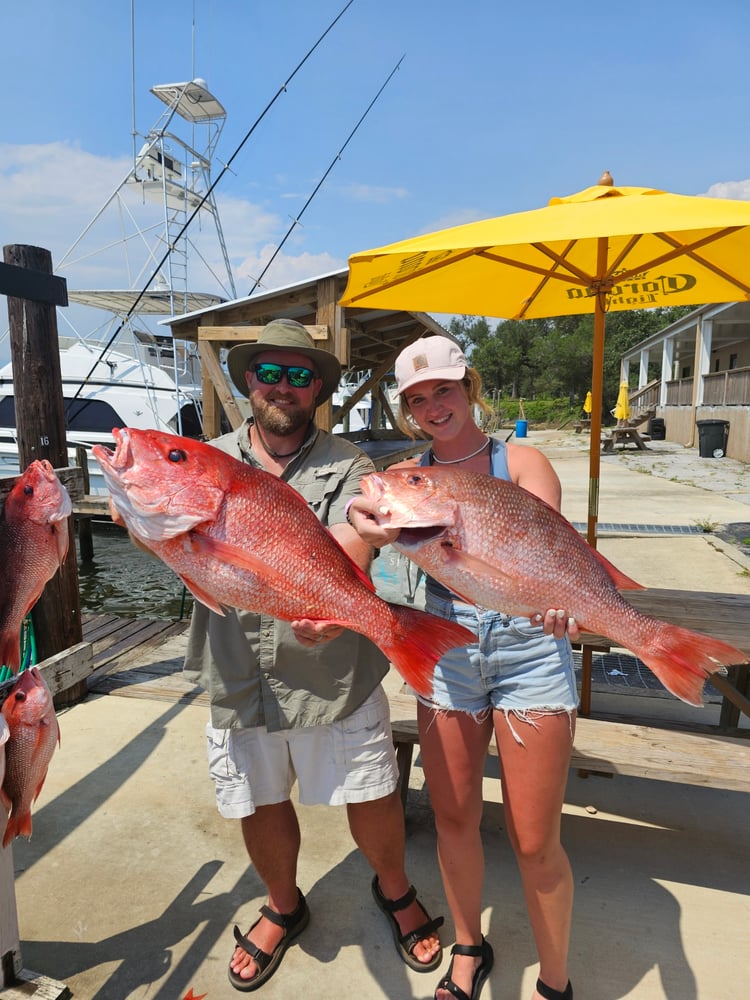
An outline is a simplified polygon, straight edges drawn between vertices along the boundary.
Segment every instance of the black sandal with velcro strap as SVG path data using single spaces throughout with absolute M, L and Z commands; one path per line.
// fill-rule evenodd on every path
M 231 985 L 239 991 L 250 992 L 262 986 L 277 970 L 289 945 L 308 925 L 310 914 L 304 895 L 298 888 L 298 905 L 293 912 L 286 914 L 279 913 L 265 905 L 260 908 L 261 918 L 253 924 L 247 935 L 243 935 L 237 926 L 234 927 L 234 936 L 238 946 L 251 956 L 258 967 L 258 971 L 254 977 L 247 979 L 233 971 L 230 963 L 228 974 Z M 263 917 L 284 930 L 284 936 L 271 954 L 265 952 L 250 940 L 249 936 Z
M 421 962 L 412 952 L 419 942 L 438 930 L 444 923 L 443 916 L 432 919 L 418 898 L 415 887 L 411 885 L 406 894 L 396 900 L 388 900 L 381 891 L 377 875 L 372 880 L 372 894 L 377 905 L 387 917 L 398 953 L 404 962 L 412 969 L 419 972 L 432 972 L 442 963 L 443 952 L 441 947 L 433 958 L 428 962 Z M 421 926 L 406 934 L 402 934 L 395 913 L 407 908 L 415 899 L 427 919 Z
M 457 1000 L 477 1000 L 484 984 L 494 964 L 494 955 L 492 947 L 483 935 L 481 945 L 465 945 L 455 944 L 451 951 L 452 959 L 446 974 L 440 981 L 434 995 L 437 998 L 437 992 L 441 990 L 449 992 Z M 470 996 L 452 980 L 453 960 L 454 955 L 459 955 L 477 958 L 481 958 L 481 962 L 474 972 Z

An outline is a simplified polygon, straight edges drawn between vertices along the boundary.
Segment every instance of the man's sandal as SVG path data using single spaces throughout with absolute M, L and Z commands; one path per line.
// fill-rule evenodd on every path
M 564 991 L 555 990 L 548 986 L 539 978 L 536 984 L 536 991 L 546 1000 L 573 1000 L 573 990 L 570 980 Z
M 416 889 L 412 885 L 405 895 L 396 900 L 388 900 L 383 894 L 380 888 L 377 875 L 372 880 L 372 894 L 377 905 L 387 917 L 398 953 L 404 962 L 412 969 L 419 972 L 432 972 L 442 963 L 442 946 L 429 962 L 422 962 L 413 955 L 414 949 L 418 943 L 439 929 L 444 923 L 443 916 L 432 919 L 417 898 Z M 406 934 L 402 935 L 395 913 L 408 907 L 415 899 L 427 919 L 423 925 Z
M 494 954 L 491 945 L 482 936 L 482 943 L 478 945 L 465 945 L 455 944 L 451 951 L 451 956 L 460 955 L 474 957 L 480 957 L 482 961 L 475 971 L 472 981 L 471 994 L 468 995 L 452 981 L 453 956 L 446 974 L 439 982 L 435 995 L 437 998 L 437 991 L 442 990 L 447 991 L 458 1000 L 477 1000 L 484 984 L 494 964 Z
M 245 992 L 251 992 L 262 986 L 277 970 L 291 941 L 303 931 L 308 924 L 310 915 L 305 898 L 298 888 L 298 905 L 292 913 L 281 914 L 264 905 L 260 908 L 261 918 L 252 925 L 247 936 L 243 935 L 237 926 L 234 927 L 234 936 L 237 943 L 257 963 L 258 971 L 254 977 L 247 979 L 234 972 L 230 963 L 228 971 L 229 981 L 235 989 Z M 284 930 L 284 936 L 271 954 L 266 953 L 249 940 L 249 936 L 263 917 Z

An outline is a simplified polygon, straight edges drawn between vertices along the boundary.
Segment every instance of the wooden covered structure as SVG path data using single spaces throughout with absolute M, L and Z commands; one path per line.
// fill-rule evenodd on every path
M 342 269 L 286 287 L 213 306 L 164 321 L 175 339 L 196 342 L 200 352 L 203 376 L 204 429 L 209 438 L 219 434 L 222 408 L 233 429 L 243 421 L 244 415 L 221 361 L 221 350 L 239 343 L 257 340 L 262 327 L 275 318 L 291 318 L 306 326 L 319 346 L 335 354 L 346 372 L 355 374 L 363 380 L 356 391 L 338 410 L 330 400 L 319 409 L 316 419 L 320 427 L 330 430 L 370 391 L 375 412 L 371 434 L 385 438 L 398 435 L 396 431 L 379 431 L 378 409 L 385 414 L 391 428 L 395 428 L 395 419 L 381 381 L 392 369 L 395 358 L 402 348 L 422 335 L 447 332 L 427 313 L 346 308 L 338 304 L 346 285 L 349 270 Z

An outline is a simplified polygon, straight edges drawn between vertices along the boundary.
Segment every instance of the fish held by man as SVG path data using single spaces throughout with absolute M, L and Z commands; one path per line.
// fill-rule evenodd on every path
M 5 748 L 5 771 L 0 797 L 3 807 L 10 813 L 1 845 L 5 847 L 18 835 L 30 837 L 32 832 L 31 807 L 41 792 L 55 748 L 60 742 L 60 732 L 50 691 L 37 667 L 32 667 L 21 672 L 2 706 L 2 714 L 9 730 L 9 736 Z
M 539 498 L 511 482 L 460 470 L 413 467 L 374 473 L 362 479 L 363 494 L 377 504 L 377 523 L 401 530 L 394 547 L 467 602 L 515 615 L 531 615 L 548 608 L 564 607 L 583 630 L 599 634 L 628 649 L 641 659 L 671 693 L 690 704 L 702 706 L 704 682 L 715 672 L 725 673 L 728 665 L 749 662 L 745 653 L 727 643 L 665 622 L 636 610 L 618 591 L 643 589 L 592 548 L 563 516 Z
M 34 460 L 19 478 L 6 498 L 0 518 L 0 563 L 4 568 L 0 586 L 0 664 L 4 664 L 15 673 L 20 665 L 20 635 L 23 619 L 39 598 L 45 586 L 63 563 L 68 551 L 69 539 L 68 519 L 72 511 L 72 504 L 68 493 L 57 477 L 50 463 L 45 460 Z
M 388 603 L 376 594 L 373 584 L 323 526 L 298 492 L 274 475 L 245 464 L 208 444 L 152 430 L 113 429 L 116 450 L 97 445 L 92 449 L 107 482 L 115 519 L 126 525 L 132 536 L 177 573 L 195 598 L 220 615 L 226 607 L 267 614 L 286 621 L 305 619 L 330 621 L 364 635 L 379 646 L 415 691 L 431 695 L 434 665 L 445 652 L 470 640 L 472 634 L 462 627 L 409 607 Z

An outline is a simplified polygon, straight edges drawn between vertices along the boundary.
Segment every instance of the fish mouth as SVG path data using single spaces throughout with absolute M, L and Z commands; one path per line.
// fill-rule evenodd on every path
M 129 466 L 132 462 L 132 453 L 130 445 L 130 436 L 127 428 L 112 428 L 112 435 L 115 442 L 114 450 L 104 445 L 95 445 L 92 449 L 92 454 L 100 465 L 115 471 L 121 471 Z

